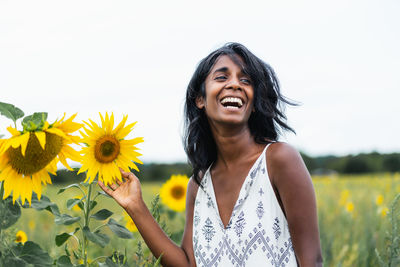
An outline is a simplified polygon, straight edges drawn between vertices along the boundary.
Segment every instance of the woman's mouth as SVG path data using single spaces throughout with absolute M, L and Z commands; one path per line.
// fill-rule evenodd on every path
M 236 108 L 238 109 L 242 107 L 243 105 L 243 100 L 237 97 L 225 97 L 220 101 L 223 106 L 228 108 Z

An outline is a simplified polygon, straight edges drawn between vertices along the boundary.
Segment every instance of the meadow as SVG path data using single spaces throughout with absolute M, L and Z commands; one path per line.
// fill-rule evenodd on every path
M 379 266 L 375 251 L 377 249 L 385 260 L 387 249 L 390 244 L 391 224 L 389 211 L 391 202 L 400 191 L 400 173 L 395 174 L 379 174 L 344 176 L 314 176 L 313 181 L 316 192 L 321 242 L 324 260 L 324 266 Z M 36 242 L 53 257 L 64 253 L 65 245 L 59 247 L 55 245 L 54 237 L 63 232 L 74 232 L 74 225 L 54 225 L 54 217 L 49 211 L 38 211 L 30 208 L 23 210 L 21 218 L 13 228 L 13 231 L 23 230 L 27 233 L 28 239 Z M 134 231 L 134 239 L 121 239 L 113 237 L 108 245 L 103 249 L 95 245 L 89 247 L 90 261 L 98 255 L 110 255 L 115 251 L 122 252 L 127 251 L 128 261 L 132 263 L 139 257 L 137 252 L 138 246 L 142 241 L 138 233 Z M 175 242 L 179 243 L 182 234 L 184 221 L 184 212 L 173 212 L 162 206 L 161 211 L 161 220 L 165 222 L 166 228 Z M 44 194 L 59 206 L 62 213 L 79 213 L 79 209 L 67 210 L 66 199 L 75 197 L 79 197 L 79 189 L 70 189 L 60 194 L 56 194 L 63 185 L 50 185 L 45 188 Z M 112 217 L 122 225 L 129 223 L 121 208 L 115 204 L 113 200 L 101 195 L 98 199 L 97 209 L 106 208 L 114 212 Z M 162 183 L 152 183 L 148 182 L 142 184 L 143 193 L 146 203 L 150 206 L 153 199 L 158 194 Z M 69 249 L 76 247 L 76 243 L 72 238 L 66 243 Z M 150 256 L 143 244 L 143 256 Z M 398 212 L 394 219 L 399 220 Z M 102 229 L 105 232 L 110 231 L 106 228 Z M 96 185 L 96 191 L 100 189 Z M 95 223 L 101 225 L 101 221 Z

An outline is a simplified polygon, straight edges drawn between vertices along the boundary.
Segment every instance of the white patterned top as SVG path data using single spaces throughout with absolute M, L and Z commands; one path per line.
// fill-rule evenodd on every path
M 269 145 L 267 145 L 250 170 L 240 190 L 239 196 L 234 208 L 228 225 L 224 229 L 219 213 L 210 173 L 210 167 L 206 172 L 201 183 L 203 187 L 199 187 L 195 202 L 193 224 L 193 246 L 197 267 L 252 266 L 269 266 L 280 267 L 297 266 L 296 260 L 286 219 L 277 200 L 268 176 L 265 153 Z

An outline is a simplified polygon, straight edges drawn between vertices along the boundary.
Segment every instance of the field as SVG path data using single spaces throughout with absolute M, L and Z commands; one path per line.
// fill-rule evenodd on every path
M 317 200 L 321 242 L 325 266 L 378 266 L 375 248 L 384 256 L 388 245 L 386 237 L 391 228 L 388 211 L 394 198 L 400 191 L 400 174 L 373 174 L 360 176 L 345 176 L 313 177 Z M 39 244 L 54 258 L 64 253 L 64 246 L 56 247 L 54 240 L 55 236 L 63 232 L 72 232 L 75 226 L 54 225 L 54 217 L 50 212 L 25 209 L 20 219 L 13 230 L 22 230 L 26 232 L 29 239 Z M 123 252 L 126 248 L 130 258 L 134 258 L 140 236 L 134 232 L 135 239 L 126 240 L 113 237 L 108 245 L 103 250 L 94 244 L 88 249 L 91 260 L 100 255 L 109 255 L 116 250 Z M 57 203 L 62 213 L 72 213 L 80 211 L 67 211 L 66 206 L 66 199 L 79 196 L 79 189 L 70 189 L 60 194 L 56 194 L 60 186 L 46 186 L 45 193 L 52 201 Z M 163 218 L 174 240 L 178 243 L 183 229 L 184 217 L 182 213 L 167 212 L 167 208 L 163 208 Z M 123 225 L 127 224 L 122 211 L 111 199 L 101 196 L 98 199 L 98 209 L 105 208 L 112 210 L 114 219 Z M 149 205 L 161 187 L 161 183 L 146 183 L 142 185 L 145 200 Z M 68 248 L 73 248 L 77 245 L 72 238 L 68 242 Z M 107 228 L 101 228 L 107 234 Z

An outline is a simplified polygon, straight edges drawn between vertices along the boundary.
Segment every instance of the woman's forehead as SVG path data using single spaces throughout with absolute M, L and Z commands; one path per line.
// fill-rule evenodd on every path
M 210 73 L 212 73 L 216 71 L 218 69 L 225 68 L 225 67 L 229 69 L 230 68 L 228 67 L 233 65 L 237 67 L 243 72 L 245 72 L 246 66 L 243 60 L 239 55 L 233 54 L 228 55 L 226 54 L 222 54 L 224 55 L 220 55 L 216 60 L 213 66 L 210 71 Z

